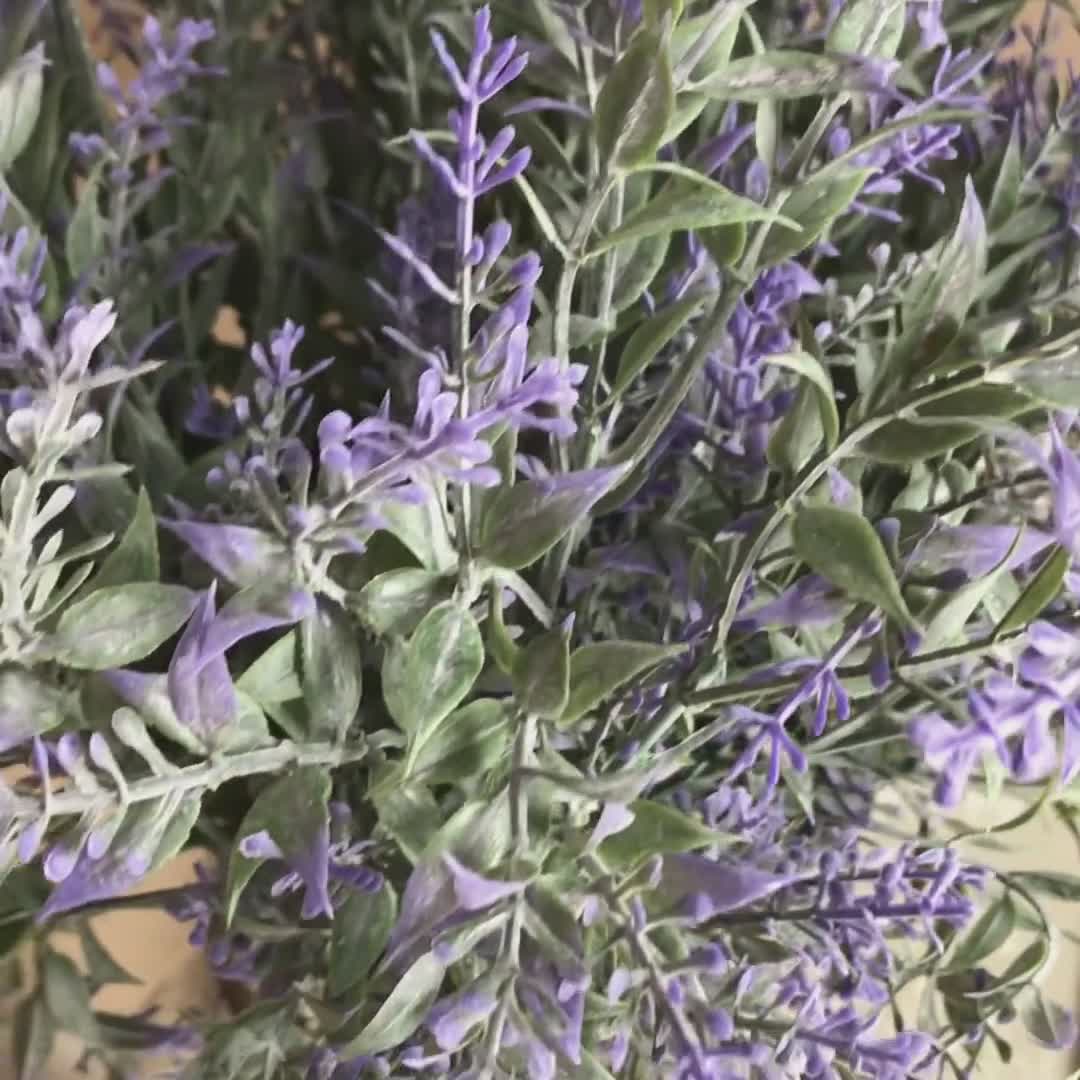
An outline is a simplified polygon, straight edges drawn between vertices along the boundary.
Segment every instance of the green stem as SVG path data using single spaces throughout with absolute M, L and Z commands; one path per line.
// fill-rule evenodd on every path
M 528 818 L 528 798 L 525 785 L 528 778 L 527 767 L 534 754 L 538 728 L 536 716 L 527 713 L 521 722 L 514 745 L 513 768 L 510 780 L 510 823 L 513 849 L 511 875 L 523 872 L 521 864 L 529 853 Z M 483 1064 L 478 1080 L 492 1080 L 496 1075 L 498 1055 L 501 1049 L 513 991 L 509 986 L 502 993 L 498 1009 L 488 1030 Z M 523 931 L 526 900 L 522 891 L 514 899 L 510 923 L 500 949 L 499 965 L 509 972 L 511 980 L 516 977 L 520 964 L 520 948 Z
M 916 414 L 920 407 L 983 383 L 982 373 L 954 380 L 946 380 L 915 393 L 911 399 L 899 407 L 867 418 L 816 463 L 808 466 L 798 484 L 776 507 L 771 515 L 761 526 L 742 559 L 729 585 L 727 603 L 717 625 L 713 649 L 714 653 L 722 652 L 745 590 L 757 561 L 776 532 L 798 503 L 836 464 L 845 459 L 870 436 L 893 421 Z
M 49 816 L 70 816 L 105 811 L 118 802 L 124 805 L 158 799 L 168 795 L 198 790 L 214 790 L 229 781 L 245 776 L 277 772 L 290 766 L 321 766 L 329 769 L 362 760 L 368 751 L 365 746 L 342 747 L 324 743 L 298 744 L 291 741 L 283 741 L 274 746 L 214 759 L 161 776 L 153 776 L 133 782 L 123 793 L 104 788 L 94 793 L 64 791 L 52 794 L 49 800 Z M 41 812 L 39 801 L 27 799 L 15 810 L 16 817 L 36 818 Z
M 756 699 L 762 700 L 782 695 L 805 680 L 805 672 L 798 672 L 766 682 L 741 681 L 690 693 L 684 700 L 685 707 L 692 710 Z M 894 668 L 897 673 L 907 676 L 929 672 L 967 658 L 978 656 L 992 648 L 1019 635 L 1024 631 L 1018 631 L 1005 637 L 987 636 L 972 642 L 897 661 Z M 837 677 L 842 681 L 869 677 L 872 665 L 868 662 L 839 667 Z
M 595 856 L 588 856 L 588 864 L 597 874 L 605 900 L 612 913 L 619 919 L 624 937 L 634 955 L 645 970 L 656 1008 L 663 1013 L 685 1049 L 695 1063 L 694 1075 L 702 1080 L 707 1076 L 700 1052 L 700 1042 L 685 1014 L 671 1000 L 667 987 L 667 979 L 662 965 L 654 955 L 654 948 L 645 931 L 638 927 L 625 898 L 617 893 L 610 885 L 607 869 Z

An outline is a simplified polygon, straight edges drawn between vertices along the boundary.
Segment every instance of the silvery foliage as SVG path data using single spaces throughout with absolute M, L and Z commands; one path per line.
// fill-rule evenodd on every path
M 1039 989 L 1056 937 L 1043 898 L 1080 899 L 1080 878 L 1060 871 L 1004 872 L 970 842 L 1054 814 L 1076 832 L 1080 762 L 1080 456 L 1077 449 L 1078 92 L 1045 59 L 1050 18 L 1004 54 L 1015 4 L 935 0 L 581 0 L 162 5 L 150 19 L 114 0 L 95 0 L 96 32 L 88 36 L 74 4 L 13 0 L 0 6 L 0 747 L 0 896 L 7 975 L 17 945 L 28 945 L 37 977 L 18 1000 L 13 1075 L 34 1077 L 64 1031 L 113 1076 L 144 1075 L 148 1051 L 174 1076 L 314 1080 L 407 1076 L 875 1080 L 970 1075 L 986 1055 L 1009 1060 L 1018 1016 L 1035 1042 L 1062 1049 L 1075 1039 L 1074 1019 Z M 95 935 L 92 914 L 151 902 L 184 923 L 231 1002 L 229 1019 L 111 1014 L 92 995 L 132 979 Z M 133 897 L 156 869 L 192 846 L 209 852 L 190 885 Z M 55 930 L 80 934 L 82 965 L 54 947 Z M 989 795 L 985 815 L 966 821 L 969 794 Z M 997 809 L 1006 790 L 1025 804 L 1012 818 Z

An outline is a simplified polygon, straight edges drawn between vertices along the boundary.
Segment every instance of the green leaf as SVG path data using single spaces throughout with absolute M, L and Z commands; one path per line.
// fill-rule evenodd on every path
M 809 384 L 802 383 L 798 388 L 794 402 L 773 430 L 766 449 L 766 459 L 772 467 L 794 476 L 809 462 L 825 440 L 815 392 Z
M 1028 946 L 1012 961 L 1001 975 L 992 977 L 988 986 L 982 990 L 968 992 L 967 996 L 974 999 L 992 998 L 998 995 L 1001 991 L 1031 983 L 1045 967 L 1050 957 L 1050 942 L 1044 935 Z
M 1076 1022 L 1071 1012 L 1060 1005 L 1044 996 L 1037 986 L 1032 986 L 1025 994 L 1025 1000 L 1019 1012 L 1025 1028 L 1035 1042 L 1046 1049 L 1059 1051 L 1070 1048 L 1076 1039 L 1077 1033 Z
M 50 1015 L 43 996 L 35 995 L 25 999 L 17 1008 L 13 1030 L 15 1063 L 18 1069 L 17 1080 L 41 1080 L 52 1051 L 56 1035 L 56 1026 Z
M 730 267 L 735 265 L 745 252 L 748 236 L 748 230 L 745 223 L 739 223 L 697 231 L 699 238 L 718 265 L 722 267 Z
M 387 652 L 382 671 L 383 694 L 387 708 L 399 727 L 408 734 L 416 745 L 451 712 L 456 708 L 470 691 L 483 666 L 484 648 L 480 630 L 469 610 L 453 600 L 438 605 L 425 616 L 408 642 L 395 642 Z
M 504 620 L 502 588 L 492 588 L 489 594 L 489 611 L 486 638 L 488 652 L 495 664 L 507 676 L 512 673 L 519 648 L 509 633 Z
M 859 452 L 871 460 L 904 465 L 920 462 L 964 445 L 984 432 L 983 420 L 1008 419 L 1031 409 L 1034 405 L 1025 395 L 1004 386 L 980 385 L 950 394 L 921 407 L 914 418 L 892 420 L 860 443 Z
M 341 607 L 320 596 L 315 612 L 300 624 L 301 684 L 310 722 L 310 733 L 313 737 L 340 740 L 354 721 L 362 696 L 362 660 L 358 643 L 348 616 Z
M 248 696 L 260 707 L 273 715 L 275 708 L 283 703 L 301 698 L 303 694 L 297 662 L 297 632 L 289 631 L 252 663 L 236 681 L 236 688 Z
M 701 81 L 721 70 L 728 64 L 737 39 L 743 13 L 753 0 L 736 0 L 706 13 L 682 20 L 675 28 L 672 37 L 672 54 L 676 65 L 682 65 L 692 50 L 697 50 L 700 42 L 707 39 L 711 42 L 688 75 L 692 80 Z M 692 96 L 707 101 L 704 95 L 682 95 L 683 97 Z
M 958 939 L 951 949 L 939 973 L 945 974 L 973 969 L 994 953 L 1010 939 L 1016 926 L 1017 913 L 1011 894 L 1007 893 L 1002 898 L 994 902 L 980 917 L 977 922 Z
M 227 925 L 232 922 L 241 893 L 264 860 L 260 858 L 249 858 L 240 852 L 239 843 L 246 837 L 265 830 L 287 857 L 303 853 L 309 849 L 315 835 L 330 825 L 327 805 L 331 790 L 330 772 L 322 768 L 312 766 L 299 768 L 273 781 L 259 793 L 236 833 L 236 843 L 229 859 L 225 891 L 225 920 Z
M 781 230 L 771 227 L 763 247 L 761 258 L 761 266 L 774 265 L 798 254 L 817 241 L 837 217 L 848 209 L 867 181 L 875 173 L 875 169 L 830 165 L 815 173 L 788 194 L 781 207 L 784 217 L 795 222 L 801 231 Z
M 1072 902 L 1080 901 L 1080 876 L 1064 872 L 1052 871 L 1019 871 L 1010 873 L 1010 878 L 1018 881 L 1029 889 L 1055 898 Z
M 73 277 L 80 277 L 93 269 L 104 253 L 106 238 L 106 224 L 99 207 L 101 177 L 103 165 L 98 164 L 86 180 L 77 202 L 75 210 L 68 225 L 65 237 L 65 253 L 69 269 Z
M 774 226 L 797 230 L 801 227 L 799 222 L 776 213 L 702 176 L 700 181 L 688 179 L 681 171 L 676 178 L 665 185 L 655 197 L 625 219 L 623 223 L 605 236 L 598 239 L 588 253 L 588 257 L 595 257 L 622 243 L 687 230 L 711 229 L 719 226 L 758 221 L 771 221 Z
M 607 641 L 584 645 L 572 654 L 570 664 L 570 691 L 568 703 L 559 720 L 561 727 L 573 724 L 621 686 L 659 664 L 683 652 L 683 646 L 667 646 L 635 641 Z
M 503 700 L 481 699 L 454 711 L 440 724 L 428 732 L 416 753 L 408 774 L 427 784 L 458 782 L 482 775 L 503 760 L 509 746 L 511 711 Z
M 804 350 L 790 353 L 774 354 L 765 357 L 763 362 L 784 368 L 794 372 L 809 382 L 813 387 L 827 448 L 831 450 L 835 447 L 839 437 L 840 423 L 836 402 L 836 392 L 827 369 L 817 358 Z
M 335 997 L 346 994 L 366 979 L 385 948 L 397 918 L 398 902 L 392 886 L 385 879 L 379 890 L 373 893 L 351 890 L 343 905 L 335 912 L 329 955 L 328 992 Z
M 635 818 L 626 829 L 607 837 L 601 842 L 598 851 L 605 864 L 619 870 L 628 869 L 654 854 L 685 852 L 713 845 L 725 839 L 724 835 L 673 807 L 648 800 L 639 800 L 628 805 Z
M 6 666 L 0 669 L 0 742 L 6 749 L 60 726 L 68 716 L 67 699 L 62 691 L 22 667 Z
M 827 56 L 794 50 L 768 50 L 762 53 L 732 61 L 708 78 L 688 84 L 685 88 L 688 92 L 703 94 L 713 99 L 754 103 L 765 101 L 780 101 L 833 93 L 843 90 L 869 89 L 871 85 L 869 67 L 856 59 Z
M 1009 141 L 1004 155 L 999 166 L 987 214 L 989 228 L 993 234 L 1012 217 L 1018 206 L 1024 173 L 1024 166 L 1020 135 L 1019 118 L 1014 118 Z
M 611 398 L 619 398 L 700 308 L 704 300 L 702 296 L 691 296 L 668 306 L 641 324 L 634 332 L 624 347 L 610 393 Z
M 374 778 L 371 797 L 377 811 L 380 828 L 385 829 L 398 843 L 406 857 L 414 864 L 418 862 L 426 849 L 445 822 L 445 816 L 429 790 L 418 783 L 403 784 L 403 771 L 395 766 L 388 766 L 385 772 Z
M 668 35 L 658 30 L 646 29 L 638 33 L 606 78 L 596 103 L 594 122 L 595 137 L 602 162 L 621 168 L 628 168 L 653 158 L 662 141 L 674 108 L 674 97 Z
M 994 631 L 994 637 L 999 638 L 1011 632 L 1023 629 L 1043 611 L 1057 596 L 1060 592 L 1071 561 L 1069 553 L 1064 547 L 1056 546 L 1043 562 L 1038 570 L 1024 588 L 1018 600 L 1006 614 Z
M 670 235 L 659 234 L 644 239 L 635 245 L 629 255 L 621 253 L 612 301 L 614 312 L 621 312 L 635 304 L 654 281 L 664 264 L 670 245 Z
M 340 1046 L 335 1043 L 339 1057 L 345 1060 L 364 1054 L 376 1054 L 401 1044 L 415 1032 L 436 1000 L 444 979 L 445 965 L 431 952 L 427 952 L 415 961 L 390 993 L 376 1013 L 357 1035 Z
M 98 590 L 66 610 L 61 617 L 50 648 L 54 659 L 68 667 L 92 670 L 106 670 L 125 666 L 143 659 L 179 630 L 193 610 L 197 598 L 190 590 L 177 586 L 152 583 L 132 583 Z
M 1080 345 L 1071 345 L 1059 351 L 1032 353 L 993 367 L 986 374 L 987 381 L 994 384 L 1011 386 L 1038 402 L 1051 408 L 1068 409 L 1080 409 Z
M 523 711 L 548 720 L 558 719 L 568 704 L 570 691 L 570 671 L 569 630 L 557 625 L 546 631 L 518 651 L 515 657 L 511 680 L 516 701 Z
M 466 801 L 445 824 L 440 820 L 441 827 L 430 839 L 424 852 L 425 860 L 435 859 L 445 853 L 450 853 L 477 872 L 488 873 L 509 853 L 512 838 L 511 834 L 508 791 L 505 789 L 497 795 Z
M 964 201 L 957 224 L 949 237 L 924 255 L 924 268 L 913 280 L 906 296 L 903 311 L 903 332 L 894 349 L 884 376 L 890 381 L 907 382 L 915 374 L 933 363 L 956 336 L 977 295 L 986 272 L 988 244 L 984 215 L 970 178 L 966 181 Z
M 71 959 L 48 947 L 44 952 L 41 975 L 43 996 L 51 1018 L 60 1029 L 76 1034 L 90 1046 L 101 1045 L 100 1034 L 90 1001 L 90 992 L 86 980 Z
M 142 980 L 132 975 L 118 964 L 99 940 L 89 920 L 84 920 L 79 925 L 78 931 L 87 970 L 91 995 L 104 985 L 142 985 Z
M 926 631 L 919 652 L 931 652 L 953 643 L 962 633 L 967 622 L 995 587 L 1002 575 L 1006 573 L 1011 560 L 1021 541 L 1024 529 L 1019 527 L 1011 547 L 997 565 L 981 578 L 963 585 L 935 607 L 927 623 Z
M 527 904 L 524 910 L 524 924 L 526 932 L 536 943 L 540 950 L 562 970 L 572 971 L 580 967 L 580 958 L 585 951 L 580 923 L 564 899 L 565 885 L 555 876 L 533 880 L 526 893 Z
M 875 530 L 861 515 L 835 507 L 811 506 L 798 511 L 793 524 L 793 538 L 796 553 L 811 569 L 852 597 L 873 604 L 909 627 L 915 626 L 915 621 L 908 610 L 883 544 Z
M 424 568 L 435 572 L 446 573 L 456 565 L 456 551 L 447 531 L 444 514 L 440 505 L 441 496 L 418 503 L 395 502 L 389 499 L 380 506 L 380 516 L 385 520 L 387 529 L 393 535 L 412 553 Z
M 906 0 L 851 0 L 841 10 L 827 35 L 825 48 L 829 53 L 853 56 L 873 56 L 891 60 L 896 54 L 903 36 L 906 14 Z
M 0 172 L 6 172 L 30 141 L 40 112 L 44 80 L 43 71 L 45 64 L 44 45 L 38 44 L 7 69 L 0 80 Z
M 684 0 L 643 0 L 643 12 L 647 25 L 654 26 L 661 24 L 664 18 L 670 14 L 673 25 L 681 18 L 684 10 Z
M 160 565 L 156 522 L 152 506 L 145 489 L 140 489 L 135 508 L 135 513 L 120 542 L 101 564 L 85 590 L 90 592 L 103 588 L 124 585 L 135 582 L 157 582 L 160 576 Z
M 584 521 L 592 507 L 624 473 L 622 466 L 561 474 L 551 479 L 544 478 L 523 481 L 499 491 L 488 504 L 481 523 L 480 535 L 475 550 L 476 556 L 492 565 L 513 570 L 523 569 L 536 561 L 577 525 Z
M 357 615 L 374 634 L 399 636 L 411 633 L 429 610 L 448 596 L 452 588 L 452 581 L 443 575 L 425 569 L 402 569 L 389 571 L 374 578 L 362 589 L 356 602 Z

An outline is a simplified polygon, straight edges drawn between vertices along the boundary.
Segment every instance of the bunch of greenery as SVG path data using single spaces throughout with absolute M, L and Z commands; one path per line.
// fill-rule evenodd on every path
M 1020 1015 L 1035 1041 L 1061 1049 L 1075 1039 L 1073 1017 L 1039 990 L 1056 937 L 1042 898 L 1080 899 L 1080 876 L 984 867 L 976 842 L 1047 813 L 1077 828 L 1080 757 L 1080 242 L 1080 84 L 1061 83 L 1045 55 L 1048 21 L 1009 51 L 1014 0 L 306 0 L 185 0 L 142 11 L 97 0 L 93 39 L 68 0 L 3 0 L 0 9 L 0 757 L 0 913 L 4 950 L 29 941 L 37 977 L 14 1013 L 17 1077 L 36 1077 L 62 1030 L 85 1043 L 85 1066 L 146 1077 L 153 1053 L 168 1076 L 238 1080 L 393 1077 L 743 1080 L 968 1077 L 986 1055 L 1012 1056 L 1001 1027 Z M 229 1018 L 118 1016 L 95 1005 L 98 988 L 130 979 L 93 934 L 93 914 L 151 904 L 186 922 L 218 978 L 242 988 Z M 191 885 L 133 897 L 130 890 L 187 846 L 209 852 Z M 1024 812 L 972 825 L 957 809 L 968 789 L 1019 796 Z M 57 928 L 82 936 L 84 969 L 50 944 Z

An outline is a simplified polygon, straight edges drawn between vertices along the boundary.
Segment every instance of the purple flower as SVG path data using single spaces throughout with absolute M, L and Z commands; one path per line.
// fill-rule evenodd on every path
M 285 542 L 263 530 L 246 525 L 204 523 L 191 520 L 176 520 L 162 519 L 161 524 L 180 538 L 215 572 L 236 585 L 243 587 L 256 587 L 271 582 L 286 584 L 291 574 L 290 555 Z
M 156 864 L 159 850 L 177 816 L 189 814 L 193 807 L 175 793 L 158 800 L 139 804 L 127 811 L 122 824 L 106 850 L 95 856 L 88 846 L 83 847 L 75 864 L 53 890 L 38 913 L 37 921 L 42 922 L 54 915 L 79 908 L 89 903 L 118 896 L 133 888 Z
M 117 154 L 129 140 L 139 155 L 147 155 L 163 148 L 171 141 L 170 124 L 174 122 L 164 116 L 163 107 L 167 100 L 180 94 L 194 77 L 223 74 L 220 69 L 204 66 L 194 59 L 194 52 L 202 44 L 213 39 L 215 32 L 213 24 L 205 20 L 181 19 L 172 35 L 166 36 L 159 21 L 149 15 L 143 23 L 142 62 L 138 72 L 126 87 L 122 86 L 111 66 L 103 61 L 97 69 L 99 85 L 116 109 L 117 122 L 109 137 Z
M 520 893 L 525 889 L 527 882 L 501 881 L 488 878 L 471 870 L 451 855 L 445 853 L 441 859 L 450 872 L 456 899 L 460 908 L 466 911 L 478 911 L 498 903 L 502 900 Z
M 444 1052 L 454 1050 L 464 1042 L 471 1030 L 488 1019 L 497 1006 L 498 1001 L 490 988 L 474 985 L 465 988 L 439 1001 L 428 1015 L 425 1022 L 440 1050 Z
M 714 914 L 735 911 L 759 902 L 787 887 L 796 879 L 757 869 L 752 866 L 725 864 L 694 854 L 668 854 L 663 857 L 661 888 L 673 898 L 693 898 L 695 915 L 700 922 Z
M 238 700 L 225 658 L 226 651 L 245 637 L 297 623 L 315 610 L 311 595 L 298 591 L 276 594 L 268 592 L 246 591 L 238 593 L 217 613 L 215 608 L 216 582 L 202 595 L 175 650 L 165 677 L 123 669 L 110 672 L 105 677 L 116 693 L 130 705 L 153 718 L 160 718 L 170 733 L 204 750 L 230 740 L 230 726 L 238 713 Z

